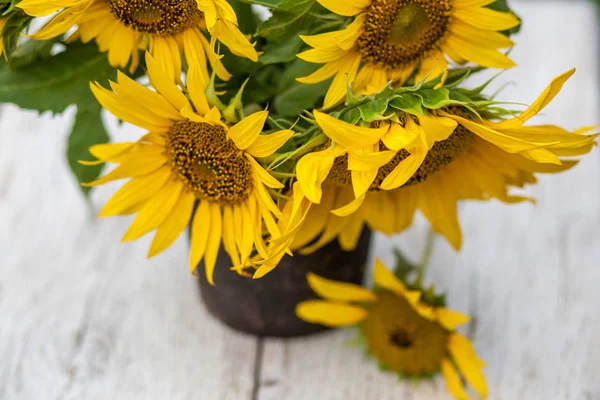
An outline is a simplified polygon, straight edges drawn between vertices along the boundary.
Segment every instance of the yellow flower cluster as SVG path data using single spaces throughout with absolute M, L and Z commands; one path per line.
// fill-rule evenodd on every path
M 521 24 L 515 14 L 490 9 L 493 0 L 317 0 L 328 12 L 329 22 L 300 37 L 306 45 L 298 54 L 294 68 L 315 66 L 293 76 L 289 62 L 269 60 L 267 34 L 255 43 L 239 29 L 238 16 L 227 0 L 23 0 L 17 3 L 18 12 L 32 18 L 45 17 L 47 23 L 30 35 L 31 39 L 94 42 L 113 68 L 126 69 L 105 87 L 105 81 L 89 84 L 100 105 L 121 120 L 144 129 L 144 135 L 136 142 L 97 144 L 89 149 L 94 158 L 83 165 L 117 164 L 115 168 L 85 186 L 96 186 L 118 180 L 126 181 L 102 209 L 99 216 L 136 215 L 122 240 L 132 241 L 153 232 L 148 257 L 164 252 L 189 227 L 191 234 L 189 269 L 194 275 L 203 272 L 211 284 L 221 247 L 227 253 L 233 271 L 257 279 L 271 272 L 286 255 L 311 253 L 335 240 L 346 251 L 354 250 L 365 227 L 390 235 L 399 233 L 410 227 L 417 209 L 457 251 L 463 244 L 457 210 L 458 201 L 496 199 L 509 204 L 532 200 L 511 191 L 536 182 L 536 173 L 561 173 L 577 164 L 576 158 L 593 150 L 597 136 L 591 127 L 570 131 L 557 126 L 528 123 L 552 101 L 576 70 L 561 73 L 525 111 L 512 114 L 478 92 L 460 91 L 459 67 L 510 68 L 516 65 L 504 52 L 514 45 L 507 32 Z M 307 279 L 314 292 L 324 299 L 301 302 L 295 311 L 305 321 L 335 327 L 359 324 L 367 346 L 375 358 L 390 369 L 407 376 L 443 374 L 450 392 L 459 399 L 467 399 L 461 376 L 483 397 L 488 395 L 481 362 L 469 340 L 455 331 L 457 326 L 468 321 L 468 317 L 426 301 L 420 288 L 408 287 L 377 260 L 375 267 L 376 291 L 311 275 Z M 321 97 L 308 109 L 284 110 L 282 99 L 255 96 L 246 104 L 244 77 L 232 76 L 237 57 L 268 65 L 266 77 L 282 77 L 303 89 L 325 85 Z M 150 85 L 135 81 L 142 69 Z M 0 38 L 8 20 L 0 18 Z M 0 56 L 10 49 L 0 40 Z M 296 116 L 291 122 L 280 116 Z

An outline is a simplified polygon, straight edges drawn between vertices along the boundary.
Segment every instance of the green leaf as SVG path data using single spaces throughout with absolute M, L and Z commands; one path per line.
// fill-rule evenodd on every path
M 264 6 L 268 8 L 276 8 L 281 4 L 283 0 L 245 0 L 246 3 L 259 5 Z
M 450 98 L 449 95 L 450 91 L 446 88 L 441 88 L 437 90 L 429 89 L 423 89 L 415 93 L 422 98 L 422 103 L 426 108 L 431 109 L 438 109 L 445 106 Z
M 0 64 L 0 102 L 15 104 L 22 108 L 36 110 L 40 112 L 50 111 L 54 113 L 62 113 L 69 105 L 77 104 L 80 109 L 96 106 L 97 103 L 90 90 L 88 82 L 93 81 L 105 82 L 116 75 L 116 70 L 109 65 L 106 54 L 99 53 L 95 43 L 86 45 L 75 43 L 68 46 L 66 50 L 53 57 L 38 61 L 23 68 L 17 69 L 12 69 L 5 64 Z
M 262 49 L 264 53 L 260 57 L 258 61 L 265 65 L 279 63 L 287 63 L 295 60 L 297 55 L 302 47 L 303 43 L 299 36 L 294 36 L 280 43 L 276 42 L 270 42 Z
M 10 56 L 8 62 L 9 66 L 16 69 L 24 67 L 31 64 L 37 60 L 49 58 L 51 54 L 51 50 L 56 42 L 55 38 L 52 40 L 41 41 L 33 40 L 29 40 L 19 46 L 15 50 Z
M 4 52 L 7 59 L 10 59 L 11 55 L 15 50 L 17 46 L 17 43 L 23 31 L 26 30 L 33 19 L 33 17 L 27 15 L 21 11 L 10 11 L 10 9 L 5 13 L 9 13 L 4 26 L 0 34 L 0 38 L 3 42 Z
M 297 83 L 275 97 L 274 102 L 274 106 L 277 113 L 282 116 L 287 116 L 289 117 L 298 115 L 304 110 L 314 108 L 320 99 L 324 97 L 331 80 L 327 80 L 319 83 L 309 85 Z
M 367 122 L 371 122 L 382 119 L 383 114 L 385 113 L 388 107 L 389 98 L 381 98 L 381 99 L 369 101 L 357 107 L 361 115 L 362 120 Z
M 250 4 L 242 2 L 238 0 L 228 0 L 228 3 L 231 5 L 235 12 L 237 17 L 238 23 L 240 29 L 243 33 L 250 34 L 254 33 L 259 22 L 260 22 L 258 16 L 254 14 Z
M 422 103 L 421 97 L 412 93 L 403 93 L 394 96 L 389 102 L 389 105 L 394 108 L 413 114 L 423 114 Z
M 79 164 L 78 160 L 86 160 L 90 159 L 89 147 L 96 144 L 107 143 L 109 138 L 101 118 L 101 108 L 98 104 L 94 107 L 78 108 L 73 127 L 68 140 L 66 153 L 69 165 L 74 175 L 80 183 L 93 181 L 99 177 L 102 171 L 103 165 L 93 166 L 86 166 Z M 83 193 L 87 196 L 91 188 L 80 186 Z
M 280 41 L 286 40 L 298 35 L 298 31 L 302 30 L 305 25 L 311 22 L 312 18 L 308 18 L 307 14 L 314 5 L 316 0 L 284 0 L 272 10 L 272 16 L 261 24 L 258 29 L 258 35 L 268 38 L 269 40 Z

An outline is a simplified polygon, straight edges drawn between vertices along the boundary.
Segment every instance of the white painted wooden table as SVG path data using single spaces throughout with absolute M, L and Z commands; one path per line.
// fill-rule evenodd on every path
M 127 245 L 118 243 L 130 219 L 96 220 L 94 215 L 119 184 L 97 190 L 90 205 L 83 200 L 63 158 L 68 123 L 62 118 L 41 117 L 6 106 L 0 113 L 0 400 L 92 399 L 327 400 L 448 399 L 442 384 L 413 387 L 381 372 L 356 349 L 345 346 L 353 331 L 338 331 L 298 340 L 260 340 L 228 330 L 206 314 L 200 302 L 196 282 L 187 272 L 187 245 L 183 237 L 168 252 L 148 262 L 145 257 L 148 239 Z M 528 191 L 539 199 L 539 205 L 468 204 L 461 210 L 466 245 L 459 255 L 439 240 L 428 279 L 448 291 L 450 306 L 476 316 L 467 331 L 488 366 L 491 399 L 547 399 L 600 400 L 600 151 L 596 149 L 574 170 L 559 176 L 546 176 Z M 575 65 L 579 71 L 538 122 L 553 122 L 572 128 L 600 121 L 598 27 L 595 12 L 589 4 L 572 0 L 561 3 L 512 1 L 526 22 L 513 54 L 520 68 L 505 73 L 497 82 L 516 81 L 501 96 L 506 99 L 531 102 L 553 77 Z M 419 256 L 425 228 L 421 218 L 415 229 L 393 240 L 377 237 L 374 253 L 391 263 L 391 244 L 398 243 L 413 257 Z M 132 128 L 120 129 L 111 121 L 114 136 L 122 140 L 137 136 Z

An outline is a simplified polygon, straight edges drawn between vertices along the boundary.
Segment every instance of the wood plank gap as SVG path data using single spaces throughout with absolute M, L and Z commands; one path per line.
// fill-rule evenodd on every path
M 254 365 L 253 384 L 252 395 L 251 400 L 259 400 L 260 387 L 261 381 L 263 364 L 264 352 L 264 338 L 258 336 L 256 346 L 256 352 Z

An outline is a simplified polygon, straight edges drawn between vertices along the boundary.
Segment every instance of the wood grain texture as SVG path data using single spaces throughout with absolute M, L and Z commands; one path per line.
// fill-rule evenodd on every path
M 267 340 L 257 349 L 257 339 L 235 333 L 208 317 L 201 305 L 196 283 L 187 272 L 187 246 L 183 237 L 168 252 L 148 262 L 145 256 L 150 241 L 119 244 L 131 218 L 95 219 L 96 212 L 120 184 L 108 185 L 94 192 L 90 205 L 81 198 L 63 156 L 70 117 L 52 119 L 4 106 L 0 116 L 0 400 L 86 399 L 321 400 L 449 399 L 441 383 L 414 388 L 382 373 L 356 349 L 345 345 L 355 332 L 345 330 L 297 340 Z M 538 198 L 538 205 L 505 206 L 496 202 L 465 204 L 461 216 L 466 244 L 458 255 L 441 239 L 437 244 L 428 280 L 449 293 L 450 306 L 476 316 L 466 330 L 488 365 L 491 399 L 560 400 L 600 400 L 600 292 L 600 152 L 598 148 L 569 173 L 542 177 L 539 184 L 526 192 Z M 512 54 L 520 68 L 505 72 L 496 83 L 513 81 L 500 98 L 530 102 L 555 75 L 577 65 L 578 71 L 561 94 L 536 122 L 553 122 L 570 128 L 597 123 L 600 90 L 597 17 L 588 2 L 540 2 L 510 1 L 527 22 Z M 373 252 L 391 264 L 391 246 L 398 244 L 413 258 L 419 257 L 426 226 L 420 217 L 414 229 L 393 240 L 378 236 Z M 140 132 L 130 127 L 120 128 L 110 119 L 112 135 L 119 140 L 135 139 Z

